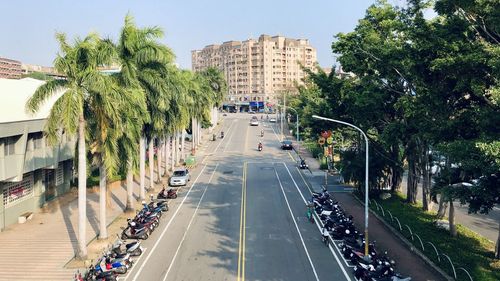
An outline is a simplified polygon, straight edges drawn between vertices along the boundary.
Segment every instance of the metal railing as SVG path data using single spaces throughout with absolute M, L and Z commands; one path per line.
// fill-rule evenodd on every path
M 372 199 L 372 205 L 374 205 L 377 211 L 385 218 L 388 213 L 390 220 L 385 220 L 393 225 L 396 225 L 399 230 L 404 236 L 409 234 L 409 238 L 412 240 L 412 244 L 416 244 L 417 247 L 420 246 L 423 253 L 427 256 L 432 259 L 432 255 L 427 255 L 428 251 L 434 254 L 436 262 L 444 268 L 450 268 L 453 276 L 454 280 L 459 280 L 458 278 L 461 277 L 466 278 L 470 281 L 474 281 L 474 280 L 468 271 L 463 267 L 458 267 L 458 269 L 449 256 L 444 253 L 439 251 L 437 247 L 430 241 L 423 241 L 420 236 L 411 229 L 409 225 L 405 224 L 403 229 L 399 219 L 390 212 L 390 210 L 384 210 L 382 206 L 374 199 Z M 461 276 L 457 276 L 457 271 L 466 273 Z M 430 245 L 427 249 L 431 249 L 426 252 L 426 248 L 423 244 Z M 414 238 L 414 237 L 418 237 L 418 245 Z M 445 260 L 449 262 L 446 264 L 442 264 Z M 447 259 L 441 259 L 441 257 L 445 257 Z M 459 279 L 464 280 L 466 279 Z

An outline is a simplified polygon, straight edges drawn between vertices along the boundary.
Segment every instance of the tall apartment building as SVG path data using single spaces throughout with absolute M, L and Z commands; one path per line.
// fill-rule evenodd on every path
M 19 61 L 14 60 L 1 57 L 0 58 L 0 78 L 15 79 L 20 79 L 22 74 L 23 74 L 23 71 L 21 67 L 21 62 Z
M 317 60 L 316 49 L 312 47 L 307 39 L 294 39 L 276 36 L 261 35 L 258 40 L 250 39 L 243 41 L 231 41 L 225 42 L 221 45 L 209 45 L 202 49 L 192 51 L 192 71 L 201 71 L 209 67 L 216 67 L 225 74 L 228 85 L 228 98 L 226 105 L 234 106 L 241 110 L 245 108 L 256 109 L 262 109 L 266 106 L 272 106 L 276 103 L 278 95 L 285 91 L 296 92 L 295 83 L 301 84 L 305 74 L 300 65 L 313 70 Z

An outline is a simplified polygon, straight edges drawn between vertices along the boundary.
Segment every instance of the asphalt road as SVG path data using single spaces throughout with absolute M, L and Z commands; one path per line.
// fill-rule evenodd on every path
M 318 227 L 306 220 L 304 199 L 309 197 L 309 190 L 296 167 L 291 154 L 280 150 L 277 136 L 268 124 L 253 127 L 249 126 L 250 114 L 228 114 L 222 125 L 226 137 L 209 143 L 205 150 L 208 154 L 193 172 L 193 178 L 180 197 L 171 202 L 170 211 L 165 214 L 159 227 L 143 245 L 146 250 L 129 272 L 119 279 L 134 280 L 280 280 L 351 280 L 351 269 L 346 266 L 334 249 L 326 247 L 321 243 Z M 262 152 L 256 151 L 261 129 L 266 130 L 263 140 L 264 148 Z

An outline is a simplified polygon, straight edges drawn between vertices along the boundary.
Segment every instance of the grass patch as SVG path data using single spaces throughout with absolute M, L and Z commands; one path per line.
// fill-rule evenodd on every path
M 434 250 L 427 242 L 433 243 L 440 253 L 448 255 L 454 263 L 457 275 L 457 280 L 464 281 L 469 280 L 465 272 L 457 268 L 463 267 L 469 272 L 474 280 L 489 281 L 493 281 L 500 280 L 500 261 L 494 258 L 494 244 L 490 241 L 480 236 L 462 225 L 457 225 L 457 229 L 458 233 L 457 237 L 451 237 L 448 231 L 436 227 L 434 223 L 436 216 L 432 213 L 422 211 L 421 205 L 410 205 L 403 203 L 404 199 L 401 195 L 394 195 L 389 199 L 385 200 L 377 199 L 377 203 L 382 206 L 385 211 L 385 218 L 382 214 L 382 211 L 377 209 L 375 205 L 371 205 L 371 209 L 377 213 L 396 229 L 400 230 L 396 220 L 391 221 L 388 210 L 399 220 L 403 229 L 402 234 L 419 249 L 422 250 L 419 240 L 415 237 L 414 241 L 411 240 L 411 236 L 405 225 L 408 225 L 414 233 L 418 234 L 424 243 L 425 251 L 421 251 L 438 266 L 453 277 L 453 271 L 447 259 L 442 255 L 440 263 L 437 258 Z

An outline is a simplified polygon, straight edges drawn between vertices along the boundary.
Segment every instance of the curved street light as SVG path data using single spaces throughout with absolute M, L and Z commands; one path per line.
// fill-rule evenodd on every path
M 352 127 L 359 131 L 363 136 L 365 140 L 366 149 L 365 154 L 365 191 L 365 231 L 364 229 L 365 235 L 365 256 L 368 256 L 369 241 L 368 238 L 368 208 L 369 204 L 368 193 L 369 189 L 368 188 L 368 182 L 369 168 L 368 164 L 369 158 L 369 148 L 368 139 L 365 133 L 361 129 L 354 125 L 343 121 L 328 118 L 316 115 L 312 115 L 313 118 L 333 122 L 338 123 Z

